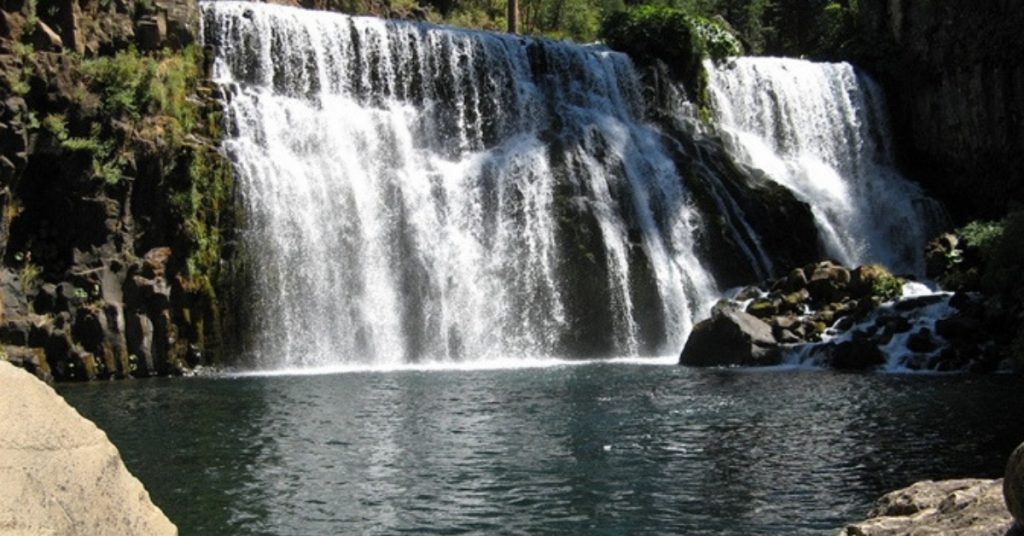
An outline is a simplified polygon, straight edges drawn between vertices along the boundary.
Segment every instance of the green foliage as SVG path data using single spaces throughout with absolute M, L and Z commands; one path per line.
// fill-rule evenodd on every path
M 625 52 L 636 60 L 644 63 L 659 60 L 663 61 L 671 68 L 681 73 L 690 72 L 701 59 L 702 53 L 699 42 L 695 37 L 690 17 L 681 10 L 651 5 L 644 5 L 627 10 L 614 13 L 605 18 L 601 27 L 600 36 L 609 47 Z
M 124 171 L 129 159 L 131 136 L 138 136 L 155 142 L 171 150 L 182 146 L 187 133 L 200 126 L 201 111 L 189 99 L 201 75 L 198 48 L 189 47 L 179 52 L 165 51 L 152 56 L 142 55 L 132 48 L 112 56 L 104 56 L 83 61 L 82 68 L 89 90 L 102 97 L 101 117 L 96 117 L 87 136 L 66 136 L 62 141 L 63 148 L 75 152 L 87 152 L 91 154 L 93 176 L 110 185 L 118 185 L 124 178 Z M 115 121 L 130 125 L 130 128 L 114 128 Z
M 715 21 L 699 16 L 689 18 L 693 31 L 707 56 L 716 61 L 722 60 L 728 57 L 741 55 L 743 51 L 743 46 L 737 38 Z
M 694 92 L 693 96 L 700 108 L 701 117 L 705 120 L 710 120 L 710 113 L 708 109 L 707 78 L 702 62 L 706 57 L 716 61 L 742 53 L 742 45 L 731 33 L 714 20 L 688 14 L 680 9 L 650 5 L 645 5 L 610 14 L 604 21 L 601 30 L 601 36 L 609 47 L 628 53 L 635 61 L 646 64 L 659 59 Z
M 65 116 L 62 114 L 48 114 L 42 121 L 42 127 L 48 132 L 57 140 L 61 142 L 66 142 L 69 138 Z
M 189 47 L 178 53 L 164 52 L 156 56 L 142 56 L 133 48 L 113 56 L 95 58 L 83 62 L 82 71 L 90 80 L 92 89 L 103 97 L 103 111 L 110 116 L 137 119 L 144 116 L 163 115 L 173 120 L 173 130 L 178 133 L 192 129 L 198 118 L 198 109 L 187 100 L 193 85 L 201 76 L 198 60 L 198 50 L 194 47 Z
M 717 60 L 743 53 L 742 46 L 738 40 L 717 22 L 707 18 L 691 15 L 679 9 L 649 5 L 644 5 L 613 13 L 604 19 L 600 34 L 603 40 L 612 48 L 626 52 L 641 62 L 648 62 L 656 59 L 664 61 L 669 67 L 681 73 L 694 73 L 702 60 L 707 57 Z
M 964 240 L 967 246 L 979 249 L 985 257 L 990 257 L 995 248 L 1000 243 L 1004 233 L 1004 222 L 975 221 L 968 224 L 959 230 L 958 233 Z
M 30 261 L 26 261 L 22 266 L 19 272 L 19 276 L 22 288 L 23 291 L 27 294 L 33 291 L 38 284 L 43 269 L 38 265 Z
M 872 287 L 872 294 L 885 300 L 892 300 L 903 295 L 903 288 L 904 280 L 886 271 L 884 271 L 877 276 L 873 282 Z
M 997 224 L 986 223 L 978 224 L 969 224 L 960 231 L 970 247 L 978 248 L 982 261 L 981 283 L 983 289 L 991 293 L 1010 297 L 1016 304 L 1024 304 L 1024 280 L 1019 276 L 1024 270 L 1024 211 L 1019 211 L 1010 214 L 1002 221 Z

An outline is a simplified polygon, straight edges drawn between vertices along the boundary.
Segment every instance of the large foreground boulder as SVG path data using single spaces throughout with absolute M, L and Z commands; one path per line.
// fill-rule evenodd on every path
M 0 534 L 175 535 L 178 530 L 153 503 L 141 483 L 129 473 L 114 446 L 100 429 L 82 417 L 49 387 L 26 372 L 0 360 Z
M 1004 485 L 1003 490 L 1007 508 L 1018 524 L 1020 526 L 1024 526 L 1024 442 L 1015 449 L 1008 461 L 1004 477 Z
M 756 317 L 741 310 L 736 304 L 723 300 L 714 306 L 710 318 L 697 324 L 690 335 L 680 356 L 680 364 L 691 366 L 768 366 L 780 364 L 783 354 L 772 333 L 772 329 L 768 324 Z
M 883 496 L 869 515 L 869 519 L 848 526 L 839 532 L 839 536 L 854 536 L 939 535 L 954 534 L 962 536 L 1006 536 L 1012 533 L 1013 521 L 1003 502 L 1001 480 L 960 479 L 943 481 L 923 481 Z

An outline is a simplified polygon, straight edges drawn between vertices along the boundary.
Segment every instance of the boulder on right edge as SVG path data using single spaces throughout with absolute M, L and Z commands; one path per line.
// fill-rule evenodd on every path
M 28 373 L 0 360 L 0 534 L 49 534 L 174 536 L 178 530 L 153 503 L 143 485 L 127 470 L 116 448 L 96 425 L 82 417 L 48 386 Z
M 782 357 L 782 352 L 773 335 L 771 327 L 764 321 L 741 310 L 736 304 L 724 300 L 719 302 L 713 307 L 711 317 L 697 324 L 693 329 L 680 356 L 679 365 L 704 367 L 711 366 L 770 366 L 780 364 Z
M 1021 443 L 1010 456 L 1007 465 L 1004 476 L 1003 487 L 1004 498 L 1008 509 L 1018 525 L 1024 527 L 1024 443 Z
M 923 481 L 883 496 L 869 515 L 869 519 L 848 526 L 839 531 L 838 536 L 899 536 L 906 535 L 929 536 L 933 535 L 984 536 L 1008 536 L 1012 534 L 1013 520 L 1005 508 L 1000 496 L 1002 480 L 968 479 L 940 481 Z

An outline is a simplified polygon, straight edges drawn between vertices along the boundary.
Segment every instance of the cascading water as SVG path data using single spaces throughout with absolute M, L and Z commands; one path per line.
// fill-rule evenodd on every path
M 709 87 L 720 128 L 732 153 L 743 163 L 758 168 L 811 205 L 827 253 L 850 267 L 870 261 L 882 262 L 904 273 L 923 273 L 922 246 L 944 219 L 941 209 L 916 186 L 902 178 L 894 168 L 885 105 L 879 86 L 846 63 L 818 63 L 782 58 L 737 58 L 721 65 L 707 62 Z
M 746 264 L 751 277 L 765 277 L 775 269 L 771 248 L 760 240 L 766 222 L 747 217 L 757 197 L 736 189 L 759 187 L 721 180 L 722 160 L 746 160 L 811 204 L 825 242 L 840 260 L 903 262 L 921 238 L 909 205 L 921 194 L 886 167 L 887 150 L 869 131 L 885 127 L 873 86 L 845 67 L 739 59 L 731 70 L 709 66 L 716 107 L 737 154 L 726 158 L 692 130 L 649 124 L 639 76 L 626 56 L 599 48 L 515 36 L 301 10 L 259 3 L 219 1 L 202 3 L 205 42 L 217 50 L 213 73 L 225 96 L 227 153 L 235 161 L 248 217 L 242 236 L 252 285 L 246 345 L 262 366 L 385 365 L 422 361 L 485 360 L 501 357 L 603 356 L 678 352 L 694 323 L 719 295 L 719 278 L 707 270 L 706 258 L 717 246 L 735 249 L 721 263 Z M 810 112 L 796 110 L 789 85 L 816 92 Z M 791 72 L 812 81 L 789 81 L 761 70 Z M 765 86 L 774 88 L 767 98 L 756 93 Z
M 631 354 L 677 350 L 695 317 L 716 296 L 715 284 L 695 256 L 692 238 L 700 224 L 671 160 L 664 154 L 654 130 L 637 119 L 642 110 L 637 76 L 625 55 L 575 45 L 409 23 L 305 11 L 264 4 L 223 1 L 203 4 L 205 41 L 216 46 L 215 77 L 227 93 L 228 153 L 236 163 L 250 220 L 244 235 L 255 284 L 250 346 L 268 366 L 305 366 L 344 362 L 386 364 L 399 362 L 588 353 Z M 586 347 L 589 328 L 611 346 L 597 352 Z M 608 334 L 589 327 L 589 316 L 611 318 Z M 582 266 L 568 266 L 566 250 L 584 261 Z

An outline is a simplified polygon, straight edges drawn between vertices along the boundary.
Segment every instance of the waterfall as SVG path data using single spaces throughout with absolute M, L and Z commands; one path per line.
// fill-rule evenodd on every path
M 782 58 L 736 58 L 722 65 L 706 62 L 710 94 L 720 130 L 736 158 L 762 171 L 811 205 L 826 252 L 843 264 L 854 266 L 870 261 L 881 262 L 904 273 L 923 273 L 923 245 L 942 223 L 944 216 L 937 204 L 895 171 L 884 99 L 879 86 L 847 63 L 818 63 Z
M 718 294 L 713 280 L 697 259 L 692 238 L 702 224 L 671 160 L 666 156 L 655 129 L 639 120 L 644 108 L 637 75 L 626 55 L 558 42 L 242 2 L 204 2 L 204 41 L 217 49 L 213 75 L 226 94 L 227 152 L 236 164 L 248 220 L 243 236 L 254 289 L 248 308 L 252 350 L 265 366 L 312 366 L 339 363 L 385 364 L 519 356 L 638 354 L 677 351 L 694 320 Z
M 678 353 L 695 321 L 706 315 L 727 280 L 708 266 L 735 266 L 749 279 L 790 267 L 792 240 L 763 240 L 775 207 L 757 201 L 764 192 L 810 203 L 827 250 L 843 261 L 917 262 L 909 249 L 924 243 L 911 206 L 923 196 L 889 167 L 882 106 L 875 87 L 847 67 L 769 60 L 737 60 L 732 68 L 709 67 L 712 94 L 732 155 L 697 130 L 673 127 L 653 113 L 638 72 L 626 56 L 600 47 L 236 1 L 202 2 L 204 43 L 215 49 L 214 76 L 225 98 L 225 151 L 235 164 L 246 221 L 240 232 L 251 296 L 244 306 L 244 345 L 252 363 L 265 368 L 489 360 L 508 357 L 584 357 Z M 774 180 L 795 192 L 782 194 L 763 185 Z M 784 210 L 789 222 L 799 221 L 799 210 Z M 753 168 L 764 170 L 753 179 L 743 174 Z

